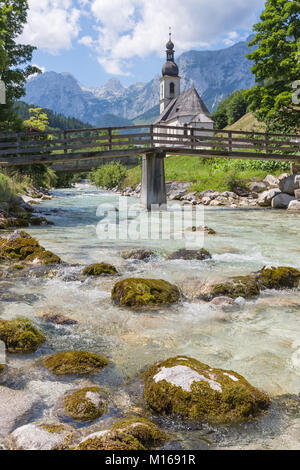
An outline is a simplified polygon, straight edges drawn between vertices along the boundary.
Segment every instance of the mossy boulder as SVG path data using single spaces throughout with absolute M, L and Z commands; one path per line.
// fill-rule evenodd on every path
M 211 282 L 204 286 L 204 288 L 200 290 L 200 297 L 208 301 L 213 299 L 213 298 L 222 296 L 229 297 L 235 299 L 239 297 L 243 297 L 246 299 L 250 299 L 255 297 L 259 295 L 260 291 L 259 284 L 253 275 L 247 276 L 238 276 L 222 280 L 223 281 L 215 281 Z
M 10 260 L 40 263 L 45 265 L 60 264 L 61 260 L 58 256 L 40 246 L 37 240 L 32 237 L 24 231 L 17 231 L 7 239 L 0 239 L 0 255 L 1 255 Z
M 199 261 L 210 259 L 212 258 L 211 254 L 206 250 L 203 248 L 199 250 L 196 250 L 180 249 L 172 253 L 167 256 L 167 259 L 172 260 L 180 260 L 178 259 L 187 260 L 201 260 Z
M 199 421 L 203 420 L 215 423 L 240 421 L 255 417 L 268 408 L 270 401 L 268 396 L 251 385 L 239 374 L 230 370 L 215 369 L 194 359 L 184 356 L 179 356 L 156 364 L 151 367 L 143 374 L 144 382 L 144 395 L 147 403 L 151 409 L 160 414 L 172 415 Z
M 105 430 L 105 431 L 96 432 L 87 437 L 82 441 L 79 444 L 74 450 L 88 451 L 95 450 L 122 450 L 120 451 L 129 450 L 147 450 L 137 439 L 132 436 L 125 433 L 119 433 L 117 432 L 111 433 Z
M 40 247 L 40 249 L 36 250 L 33 254 L 29 255 L 25 260 L 26 262 L 37 263 L 35 264 L 54 265 L 59 264 L 61 263 L 61 259 L 56 255 L 50 251 L 44 249 L 44 248 Z
M 123 433 L 130 435 L 136 439 L 144 446 L 148 449 L 154 448 L 164 444 L 168 438 L 168 434 L 157 427 L 154 423 L 143 417 L 133 416 L 129 416 L 114 423 L 111 429 L 112 432 Z
M 280 290 L 286 288 L 297 288 L 299 284 L 300 280 L 300 271 L 294 268 L 290 267 L 265 267 L 257 273 L 256 272 L 256 276 L 261 287 L 261 288 L 274 289 Z
M 147 450 L 152 449 L 164 444 L 168 440 L 168 435 L 157 427 L 154 423 L 142 417 L 134 416 L 130 416 L 114 423 L 110 430 L 106 430 L 94 433 L 86 438 L 78 445 L 77 450 Z
M 2 364 L 0 364 L 0 375 L 3 373 L 6 367 L 6 365 Z
M 177 287 L 164 280 L 136 278 L 128 278 L 117 283 L 112 290 L 111 296 L 114 303 L 120 306 L 134 308 L 155 307 L 163 305 L 168 305 L 176 302 L 179 300 L 180 294 Z
M 6 346 L 8 352 L 13 353 L 20 353 L 27 354 L 35 352 L 46 340 L 45 336 L 36 328 L 32 324 L 28 319 L 21 318 L 11 321 L 0 320 L 0 340 L 4 342 Z
M 114 275 L 118 274 L 118 272 L 116 268 L 112 265 L 105 263 L 99 263 L 86 267 L 83 271 L 83 275 L 93 276 L 108 275 Z
M 50 356 L 44 359 L 43 362 L 44 366 L 56 375 L 67 375 L 76 374 L 80 375 L 87 374 L 91 374 L 101 370 L 108 365 L 108 360 L 105 358 L 99 355 L 85 351 L 69 351 L 65 352 L 61 352 Z
M 98 387 L 87 387 L 82 389 L 66 395 L 63 400 L 64 404 L 64 413 L 68 416 L 75 420 L 84 421 L 92 421 L 102 416 L 107 410 L 107 394 L 102 390 Z
M 149 261 L 149 259 L 157 255 L 152 251 L 151 250 L 139 249 L 133 249 L 131 250 L 126 250 L 121 253 L 121 256 L 125 259 L 132 259 L 145 261 Z

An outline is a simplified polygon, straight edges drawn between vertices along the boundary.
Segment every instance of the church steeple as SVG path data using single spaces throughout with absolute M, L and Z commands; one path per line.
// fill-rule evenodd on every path
M 170 29 L 169 36 L 169 40 L 166 45 L 166 56 L 167 60 L 163 67 L 162 71 L 162 75 L 164 76 L 168 75 L 169 76 L 178 76 L 179 71 L 178 68 L 177 64 L 175 63 L 174 56 L 175 51 L 174 50 L 174 45 L 171 38 L 171 27 Z
M 171 34 L 171 27 L 170 29 L 169 36 L 169 40 L 166 45 L 166 52 L 167 60 L 162 69 L 162 75 L 160 87 L 160 108 L 161 114 L 172 99 L 180 95 L 180 83 L 179 70 L 177 65 L 174 59 L 174 45 L 172 41 Z

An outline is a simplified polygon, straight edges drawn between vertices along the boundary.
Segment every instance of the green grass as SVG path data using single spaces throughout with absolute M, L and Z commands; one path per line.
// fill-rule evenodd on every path
M 195 191 L 200 192 L 208 189 L 212 189 L 221 192 L 232 189 L 233 185 L 245 185 L 254 178 L 262 180 L 270 173 L 276 176 L 288 170 L 290 164 L 273 164 L 273 162 L 263 162 L 261 163 L 249 161 L 234 160 L 212 159 L 204 159 L 200 157 L 178 156 L 165 158 L 165 167 L 166 181 L 173 180 L 184 182 L 192 182 L 191 191 Z M 130 186 L 136 186 L 141 180 L 141 167 L 140 165 L 127 172 L 127 176 L 123 183 L 123 187 Z
M 37 186 L 48 187 L 48 188 L 52 187 L 54 181 L 56 181 L 56 177 L 54 171 L 43 165 L 32 165 L 25 168 L 26 173 L 22 173 L 22 170 L 5 170 L 0 173 L 0 205 L 4 202 L 10 205 L 14 204 L 18 195 L 26 192 L 29 188 L 33 188 Z
M 14 201 L 17 196 L 17 190 L 13 181 L 7 176 L 1 173 L 0 174 L 0 205 L 2 201 L 3 202 L 10 204 Z
M 22 177 L 18 174 L 10 175 L 4 173 L 0 173 L 0 204 L 4 202 L 10 205 L 14 203 L 18 195 L 31 185 L 31 182 L 29 176 Z

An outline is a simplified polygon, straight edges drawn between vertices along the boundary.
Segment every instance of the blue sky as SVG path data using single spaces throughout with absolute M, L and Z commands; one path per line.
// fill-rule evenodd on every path
M 176 47 L 176 55 L 188 50 L 211 50 L 227 47 L 247 37 L 264 7 L 265 0 L 180 0 L 29 0 L 28 21 L 20 38 L 20 42 L 32 44 L 38 48 L 33 54 L 33 63 L 47 71 L 68 72 L 75 76 L 86 87 L 98 87 L 104 84 L 109 78 L 116 77 L 126 86 L 139 81 L 148 82 L 155 74 L 159 74 L 165 57 L 165 44 L 168 38 L 169 25 L 172 27 L 172 37 Z

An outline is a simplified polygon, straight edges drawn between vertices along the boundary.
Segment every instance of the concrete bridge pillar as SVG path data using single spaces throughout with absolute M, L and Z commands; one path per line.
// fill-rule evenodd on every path
M 142 159 L 142 176 L 141 199 L 141 204 L 145 209 L 151 210 L 151 205 L 156 205 L 161 206 L 167 203 L 166 192 L 164 162 L 164 160 L 166 153 L 160 150 L 157 150 L 143 154 Z

